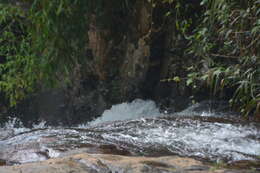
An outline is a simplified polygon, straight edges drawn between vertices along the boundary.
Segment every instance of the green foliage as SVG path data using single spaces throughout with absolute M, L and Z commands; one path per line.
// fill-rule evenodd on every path
M 23 99 L 27 93 L 33 91 L 33 86 L 37 77 L 36 75 L 37 73 L 33 67 L 35 66 L 35 60 L 33 52 L 31 51 L 30 40 L 30 36 L 26 32 L 26 25 L 25 16 L 24 12 L 19 9 L 15 7 L 9 6 L 4 6 L 0 4 L 0 59 L 0 91 L 4 91 L 6 95 L 9 99 L 11 105 L 15 105 L 17 100 Z
M 1 1 L 0 6 L 0 92 L 4 93 L 11 105 L 15 105 L 17 101 L 21 100 L 31 92 L 40 86 L 43 87 L 50 87 L 57 86 L 65 81 L 69 81 L 71 72 L 76 64 L 84 64 L 86 61 L 85 53 L 88 36 L 89 23 L 100 21 L 99 23 L 94 23 L 103 27 L 115 27 L 113 21 L 120 15 L 125 15 L 130 8 L 131 3 L 127 0 L 120 1 L 116 0 L 107 1 L 105 0 L 97 0 L 93 1 L 85 0 L 21 0 L 17 5 L 14 1 Z
M 88 38 L 87 31 L 90 23 L 94 21 L 102 29 L 107 28 L 116 34 L 128 27 L 127 23 L 119 26 L 112 22 L 118 20 L 118 16 L 127 16 L 130 10 L 134 11 L 134 4 L 138 1 L 120 0 L 97 0 L 93 1 L 89 0 L 24 0 L 19 2 L 26 4 L 21 6 L 10 5 L 10 1 L 1 1 L 0 7 L 0 92 L 4 93 L 12 105 L 36 89 L 40 82 L 52 86 L 59 84 L 59 80 L 63 80 L 70 77 L 70 73 L 76 64 L 85 63 L 84 54 Z M 233 97 L 230 101 L 233 106 L 239 108 L 241 112 L 247 115 L 251 113 L 259 114 L 260 104 L 260 59 L 259 55 L 260 39 L 260 19 L 259 0 L 243 0 L 239 1 L 233 0 L 202 0 L 200 4 L 181 0 L 147 0 L 156 8 L 162 7 L 169 9 L 164 18 L 173 22 L 178 33 L 177 39 L 184 39 L 189 47 L 185 55 L 193 58 L 194 64 L 186 69 L 189 74 L 185 78 L 177 76 L 165 81 L 173 81 L 178 83 L 186 81 L 186 85 L 196 88 L 204 82 L 216 96 L 230 88 L 234 90 Z M 158 5 L 160 2 L 163 6 Z
M 164 15 L 175 23 L 175 27 L 179 34 L 178 39 L 187 41 L 188 47 L 183 55 L 192 58 L 192 66 L 188 63 L 186 69 L 187 73 L 187 77 L 181 77 L 182 80 L 186 80 L 186 85 L 194 89 L 199 90 L 202 85 L 206 84 L 215 96 L 220 96 L 228 92 L 232 91 L 230 100 L 231 106 L 238 109 L 245 115 L 253 114 L 260 115 L 260 56 L 259 52 L 260 42 L 260 0 L 243 0 L 239 1 L 233 0 L 228 1 L 224 0 L 202 0 L 199 7 L 196 3 L 191 4 L 182 0 L 163 0 L 162 3 L 167 3 L 171 6 L 171 10 Z M 174 78 L 161 80 L 167 82 L 175 81 Z
M 74 66 L 83 56 L 87 38 L 87 34 L 86 30 L 88 21 L 87 15 L 85 15 L 92 4 L 88 1 L 81 1 L 59 0 L 50 1 L 44 0 L 34 0 L 31 6 L 29 13 L 29 20 L 31 21 L 31 25 L 28 31 L 32 36 L 32 47 L 35 53 L 37 53 L 41 58 L 37 60 L 41 70 L 40 77 L 49 81 L 52 85 L 58 79 L 64 78 L 69 75 L 70 71 Z M 62 73 L 63 77 L 59 77 Z
M 15 105 L 17 101 L 21 100 L 36 88 L 38 82 L 43 81 L 52 85 L 57 84 L 57 80 L 68 77 L 70 71 L 78 60 L 82 57 L 87 38 L 86 25 L 88 21 L 84 14 L 91 5 L 88 1 L 80 1 L 58 0 L 51 1 L 41 0 L 35 0 L 30 2 L 29 3 L 30 9 L 25 11 L 20 7 L 7 4 L 0 4 L 0 30 L 0 55 L 1 59 L 0 70 L 0 91 L 4 92 L 11 105 Z M 58 76 L 62 74 L 62 78 Z
M 250 113 L 259 114 L 260 102 L 260 57 L 259 53 L 260 41 L 260 22 L 259 18 L 260 12 L 259 8 L 260 4 L 260 1 L 228 1 L 222 0 L 218 1 L 212 0 L 205 0 L 200 3 L 205 7 L 205 15 L 201 17 L 201 23 L 188 38 L 190 41 L 190 46 L 188 50 L 188 53 L 200 58 L 196 67 L 206 67 L 203 72 L 197 68 L 191 74 L 197 73 L 196 77 L 193 75 L 188 76 L 187 84 L 196 83 L 195 81 L 205 81 L 215 95 L 219 93 L 217 92 L 229 88 L 235 90 L 233 97 L 230 102 L 233 106 L 238 108 L 245 115 L 249 115 Z
M 60 79 L 66 79 L 69 75 L 70 71 L 83 55 L 87 39 L 86 31 L 88 19 L 85 14 L 90 5 L 89 1 L 80 1 L 58 0 L 51 1 L 43 0 L 34 0 L 27 3 L 30 8 L 25 10 L 21 7 L 8 4 L 0 4 L 0 10 L 1 14 L 0 21 L 0 54 L 1 58 L 0 71 L 0 91 L 4 92 L 11 105 L 15 105 L 16 102 L 24 98 L 37 87 L 40 81 L 47 86 L 53 86 L 57 84 Z

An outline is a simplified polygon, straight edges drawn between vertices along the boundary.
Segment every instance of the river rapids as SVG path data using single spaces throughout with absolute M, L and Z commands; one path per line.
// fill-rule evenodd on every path
M 241 120 L 238 115 L 228 116 L 221 111 L 204 109 L 199 111 L 195 110 L 204 103 L 192 106 L 180 113 L 170 114 L 161 113 L 153 101 L 146 101 L 138 99 L 130 103 L 123 103 L 118 105 L 114 105 L 111 109 L 105 111 L 101 117 L 86 124 L 82 124 L 74 127 L 47 127 L 44 122 L 36 125 L 32 128 L 25 128 L 18 120 L 12 119 L 2 127 L 0 133 L 0 160 L 5 161 L 9 164 L 15 164 L 45 160 L 49 158 L 60 157 L 75 152 L 102 153 L 140 156 L 161 156 L 176 155 L 192 157 L 207 161 L 220 161 L 231 162 L 243 160 L 258 160 L 260 155 L 260 125 L 256 123 L 248 122 Z M 233 114 L 225 112 L 229 115 Z

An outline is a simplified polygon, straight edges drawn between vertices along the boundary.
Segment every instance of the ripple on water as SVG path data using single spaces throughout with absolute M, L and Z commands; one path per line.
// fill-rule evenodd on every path
M 177 154 L 185 156 L 190 156 L 199 157 L 212 160 L 216 160 L 220 159 L 232 161 L 254 159 L 260 154 L 260 141 L 251 137 L 254 136 L 259 136 L 260 132 L 258 127 L 251 124 L 246 125 L 219 123 L 213 123 L 201 120 L 192 120 L 188 118 L 179 118 L 169 120 L 161 118 L 157 118 L 153 119 L 147 119 L 145 122 L 141 120 L 139 121 L 125 123 L 125 122 L 114 124 L 114 127 L 109 126 L 99 127 L 110 133 L 103 133 L 102 137 L 104 141 L 109 141 L 112 143 L 118 143 L 132 146 L 136 146 L 133 149 L 129 148 L 135 152 L 141 151 L 147 155 L 160 155 L 160 151 L 163 149 L 168 151 L 168 154 Z M 117 132 L 113 130 L 117 128 Z
M 118 153 L 126 153 L 136 155 L 157 156 L 177 154 L 183 156 L 199 157 L 199 158 L 213 161 L 224 160 L 228 161 L 251 160 L 256 160 L 260 154 L 260 129 L 259 125 L 252 123 L 245 123 L 232 118 L 226 119 L 221 116 L 210 114 L 202 114 L 196 117 L 180 115 L 161 115 L 152 100 L 147 102 L 140 100 L 130 103 L 125 103 L 121 105 L 117 105 L 104 113 L 102 121 L 100 119 L 93 123 L 72 128 L 58 127 L 48 127 L 43 123 L 36 125 L 31 129 L 20 126 L 19 128 L 12 126 L 12 122 L 6 125 L 5 130 L 11 129 L 12 133 L 0 139 L 0 160 L 7 160 L 13 162 L 22 162 L 37 161 L 60 156 L 72 152 L 76 149 L 82 149 L 86 148 L 85 152 L 108 152 L 111 148 Z M 128 118 L 132 117 L 136 118 L 132 120 L 117 120 L 122 114 L 126 114 Z M 108 149 L 103 147 L 101 146 L 109 146 Z M 2 129 L 0 136 L 4 133 Z

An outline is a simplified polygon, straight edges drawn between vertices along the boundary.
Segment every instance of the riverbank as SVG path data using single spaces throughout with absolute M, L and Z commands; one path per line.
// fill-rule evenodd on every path
M 208 165 L 196 160 L 190 158 L 174 156 L 162 157 L 134 157 L 104 154 L 92 154 L 83 153 L 75 155 L 60 158 L 50 159 L 42 162 L 30 163 L 20 165 L 12 166 L 6 166 L 0 167 L 0 173 L 75 173 L 108 173 L 112 172 L 114 173 L 118 172 L 137 173 L 157 173 L 161 172 L 174 173 L 254 173 L 257 171 L 253 169 L 242 169 L 238 170 L 232 169 L 226 169 L 215 166 Z

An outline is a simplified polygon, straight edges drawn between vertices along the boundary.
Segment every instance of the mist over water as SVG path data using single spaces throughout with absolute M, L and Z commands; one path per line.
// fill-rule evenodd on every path
M 25 128 L 21 123 L 19 128 L 13 124 L 19 125 L 19 120 L 14 120 L 7 123 L 0 133 L 0 159 L 23 163 L 33 161 L 45 160 L 49 158 L 61 156 L 76 149 L 80 149 L 84 148 L 89 152 L 96 151 L 96 148 L 105 145 L 114 146 L 119 150 L 127 151 L 132 155 L 161 156 L 166 155 L 177 155 L 194 157 L 212 161 L 216 161 L 223 160 L 229 162 L 241 160 L 257 160 L 260 153 L 260 126 L 255 123 L 242 122 L 237 121 L 238 117 L 230 116 L 226 116 L 227 112 L 221 113 L 221 109 L 209 109 L 206 103 L 194 105 L 179 113 L 167 115 L 161 113 L 154 102 L 137 99 L 132 102 L 115 105 L 110 109 L 105 111 L 101 117 L 91 122 L 74 127 L 47 127 L 44 122 L 37 124 L 31 129 Z

